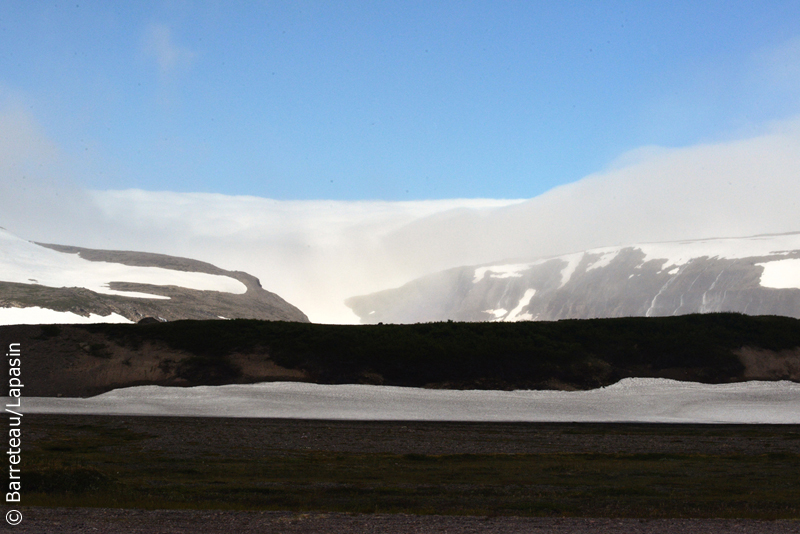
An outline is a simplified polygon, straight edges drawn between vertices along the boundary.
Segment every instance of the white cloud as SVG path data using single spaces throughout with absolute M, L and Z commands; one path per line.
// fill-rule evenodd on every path
M 261 278 L 263 284 L 302 309 L 314 322 L 352 322 L 356 318 L 342 303 L 347 297 L 396 286 L 419 276 L 455 266 L 486 263 L 511 258 L 529 259 L 605 246 L 706 237 L 740 236 L 800 230 L 800 120 L 773 124 L 768 133 L 747 139 L 685 148 L 638 151 L 627 166 L 619 166 L 554 189 L 529 201 L 456 200 L 420 202 L 283 202 L 252 197 L 131 191 L 94 192 L 93 197 L 109 226 L 128 247 L 196 257 L 228 269 L 243 269 Z
M 527 202 L 499 209 L 440 214 L 418 221 L 387 236 L 385 240 L 388 249 L 436 268 L 444 268 L 458 264 L 477 264 L 507 258 L 526 258 L 566 253 L 595 247 L 657 241 L 720 236 L 736 236 L 800 230 L 800 119 L 773 125 L 768 133 L 749 139 L 677 149 L 654 151 L 647 157 L 637 153 L 636 163 L 589 176 L 577 182 L 558 187 Z
M 0 86 L 0 225 L 13 232 L 20 233 L 39 240 L 64 240 L 72 238 L 88 225 L 93 225 L 99 215 L 87 193 L 78 187 L 70 178 L 73 174 L 72 166 L 57 145 L 49 138 L 30 112 L 24 98 Z
M 0 89 L 0 96 L 4 97 L 0 110 L 1 121 L 0 125 L 0 169 L 7 172 L 17 169 L 24 172 L 24 167 L 35 163 L 39 165 L 49 165 L 55 161 L 58 151 L 56 145 L 46 137 L 39 126 L 26 110 L 22 101 L 6 94 Z
M 358 318 L 342 303 L 346 298 L 360 292 L 375 291 L 405 282 L 411 277 L 424 274 L 426 270 L 409 272 L 404 262 L 397 262 L 385 248 L 382 237 L 414 221 L 432 214 L 455 209 L 482 209 L 520 201 L 486 200 L 452 200 L 405 202 L 279 201 L 254 197 L 234 197 L 216 194 L 128 191 L 93 192 L 94 204 L 101 207 L 105 224 L 114 229 L 119 241 L 127 248 L 187 256 L 210 262 L 227 269 L 246 271 L 260 278 L 264 287 L 279 294 L 318 322 L 355 322 Z M 80 238 L 82 246 L 96 246 L 93 237 L 85 235 Z
M 760 83 L 770 85 L 778 89 L 789 90 L 799 96 L 798 92 L 800 79 L 800 35 L 771 48 L 760 50 L 753 55 L 754 71 L 758 75 Z
M 196 54 L 187 47 L 176 44 L 169 27 L 163 24 L 150 24 L 146 29 L 142 41 L 142 51 L 155 60 L 163 77 L 168 77 L 181 70 L 188 68 L 192 63 Z

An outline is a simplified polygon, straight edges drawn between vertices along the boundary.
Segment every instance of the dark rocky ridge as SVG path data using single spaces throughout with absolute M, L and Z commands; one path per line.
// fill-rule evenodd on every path
M 144 252 L 99 250 L 49 244 L 37 244 L 63 253 L 76 254 L 88 261 L 117 263 L 131 266 L 164 268 L 179 271 L 227 276 L 243 283 L 247 289 L 244 294 L 197 290 L 179 287 L 121 282 L 112 282 L 109 286 L 113 290 L 134 291 L 165 296 L 170 299 L 151 299 L 102 294 L 83 288 L 57 288 L 33 284 L 0 282 L 0 307 L 29 307 L 33 306 L 74 313 L 85 317 L 94 314 L 104 316 L 115 313 L 136 322 L 146 316 L 159 317 L 169 321 L 183 319 L 250 318 L 254 319 L 308 322 L 308 318 L 304 313 L 275 294 L 264 290 L 256 277 L 240 271 L 228 271 L 207 263 L 191 259 Z
M 588 389 L 610 385 L 626 377 L 656 377 L 710 383 L 725 383 L 752 380 L 800 380 L 800 320 L 783 317 L 752 317 L 736 314 L 701 314 L 662 318 L 630 318 L 509 323 L 434 323 L 411 325 L 331 325 L 276 321 L 237 320 L 183 321 L 150 324 L 36 325 L 0 326 L 0 341 L 21 343 L 26 396 L 90 396 L 117 388 L 139 385 L 191 386 L 274 381 L 302 381 L 329 384 L 367 384 L 454 389 Z

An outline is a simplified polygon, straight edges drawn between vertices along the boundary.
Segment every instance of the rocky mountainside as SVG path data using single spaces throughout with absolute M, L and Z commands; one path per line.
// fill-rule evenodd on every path
M 31 243 L 0 229 L 0 324 L 25 324 L 103 322 L 135 322 L 147 316 L 169 321 L 180 319 L 225 319 L 240 318 L 308 322 L 306 315 L 277 295 L 263 289 L 258 279 L 244 272 L 230 271 L 196 260 L 142 252 L 97 250 L 66 246 Z
M 607 247 L 555 257 L 455 268 L 417 279 L 398 288 L 350 298 L 345 302 L 360 318 L 362 323 L 410 323 L 449 320 L 466 321 L 505 321 L 604 318 L 632 316 L 665 316 L 728 311 L 756 315 L 779 315 L 800 318 L 800 233 Z

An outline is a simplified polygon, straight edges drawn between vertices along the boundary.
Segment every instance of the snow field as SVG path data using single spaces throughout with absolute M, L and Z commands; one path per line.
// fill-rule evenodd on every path
M 143 386 L 115 390 L 89 399 L 28 397 L 23 399 L 22 413 L 52 413 L 198 416 L 362 420 L 503 421 L 554 422 L 620 422 L 800 424 L 800 384 L 789 382 L 752 382 L 712 385 L 648 378 L 630 378 L 605 388 L 580 392 L 538 391 L 434 390 L 385 386 L 353 385 L 323 385 L 293 382 L 279 382 L 245 385 L 205 386 L 188 388 Z

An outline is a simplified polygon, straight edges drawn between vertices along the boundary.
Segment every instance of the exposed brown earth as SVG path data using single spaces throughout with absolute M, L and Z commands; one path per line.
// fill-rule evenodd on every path
M 749 347 L 744 347 L 735 352 L 745 367 L 744 378 L 751 380 L 789 380 L 800 381 L 800 347 L 788 350 L 774 351 Z
M 123 346 L 109 339 L 104 335 L 69 325 L 58 325 L 59 335 L 51 337 L 47 336 L 47 328 L 35 325 L 2 326 L 3 341 L 21 343 L 24 351 L 25 396 L 42 396 L 89 397 L 115 388 L 149 384 L 172 386 L 189 386 L 194 384 L 179 376 L 180 365 L 194 355 L 184 351 L 174 350 L 162 342 L 146 341 L 139 347 Z M 283 380 L 290 381 L 306 381 L 308 375 L 302 371 L 282 368 L 273 362 L 266 351 L 231 355 L 228 359 L 242 370 L 237 382 L 246 383 Z

